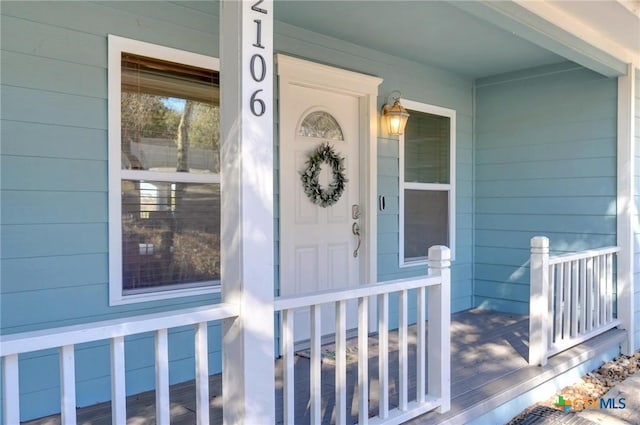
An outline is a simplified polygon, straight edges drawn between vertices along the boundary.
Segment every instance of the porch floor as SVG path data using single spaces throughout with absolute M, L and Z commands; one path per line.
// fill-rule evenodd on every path
M 525 392 L 620 342 L 624 336 L 622 331 L 615 329 L 553 357 L 544 368 L 528 366 L 528 318 L 524 316 L 478 310 L 474 309 L 453 314 L 451 326 L 451 368 L 452 396 L 451 411 L 443 415 L 431 412 L 413 420 L 411 424 L 465 423 Z M 309 424 L 309 358 L 304 350 L 297 353 L 295 361 L 295 424 Z M 171 386 L 171 424 L 195 425 L 195 384 L 191 381 Z M 323 399 L 323 423 L 331 423 L 335 421 L 334 402 L 334 368 L 332 345 L 323 345 L 322 385 Z M 128 425 L 155 425 L 155 393 L 150 391 L 127 398 Z M 77 410 L 78 424 L 95 425 L 111 425 L 110 402 L 105 402 Z M 352 402 L 354 390 L 357 386 L 357 367 L 355 341 L 348 341 L 347 389 L 347 403 L 352 405 L 352 423 L 357 422 L 357 404 Z M 369 339 L 370 401 L 371 413 L 376 415 L 378 402 L 377 367 L 377 337 L 373 334 Z M 398 394 L 398 359 L 395 333 L 390 334 L 389 376 L 390 408 L 396 407 Z M 211 411 L 211 423 L 222 423 L 221 375 L 212 375 L 210 379 Z M 279 359 L 276 363 L 276 423 L 282 423 L 282 363 Z M 416 331 L 414 326 L 410 331 L 409 384 L 411 398 L 415 398 L 415 378 L 411 379 L 415 366 L 415 345 L 410 344 Z M 29 425 L 60 425 L 60 416 L 56 415 L 23 423 Z

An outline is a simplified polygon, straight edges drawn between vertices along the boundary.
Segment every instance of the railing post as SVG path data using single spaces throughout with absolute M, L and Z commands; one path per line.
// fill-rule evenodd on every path
M 529 341 L 529 364 L 544 366 L 547 362 L 548 337 L 549 309 L 548 299 L 549 293 L 549 241 L 548 237 L 538 236 L 531 239 L 530 274 L 530 288 Z
M 450 249 L 445 246 L 432 246 L 428 252 L 428 276 L 441 276 L 441 284 L 430 286 L 428 290 L 428 362 L 428 391 L 429 395 L 440 398 L 442 402 L 437 412 L 442 413 L 450 411 L 450 313 L 451 309 L 450 304 Z

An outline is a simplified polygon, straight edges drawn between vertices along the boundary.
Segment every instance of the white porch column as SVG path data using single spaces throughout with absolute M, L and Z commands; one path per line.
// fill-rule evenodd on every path
M 221 269 L 223 302 L 241 305 L 238 319 L 223 321 L 223 405 L 225 424 L 275 423 L 274 370 L 274 301 L 273 172 L 273 2 L 269 0 L 251 2 L 223 0 L 220 7 L 221 47 L 221 186 L 222 190 L 221 229 Z
M 617 245 L 622 248 L 618 255 L 617 268 L 617 313 L 622 325 L 627 331 L 627 340 L 622 347 L 623 354 L 631 354 L 634 350 L 634 284 L 634 232 L 638 232 L 637 213 L 635 208 L 634 195 L 635 125 L 635 74 L 636 70 L 633 64 L 629 64 L 627 74 L 618 78 L 618 116 L 617 167 Z M 640 283 L 635 281 L 635 286 Z

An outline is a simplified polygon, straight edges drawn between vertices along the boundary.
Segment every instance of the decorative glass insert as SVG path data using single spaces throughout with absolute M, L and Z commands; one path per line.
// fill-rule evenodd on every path
M 298 131 L 299 136 L 318 138 L 329 140 L 340 141 L 344 141 L 343 133 L 340 126 L 334 117 L 329 113 L 322 111 L 316 111 L 308 114 L 304 119 Z

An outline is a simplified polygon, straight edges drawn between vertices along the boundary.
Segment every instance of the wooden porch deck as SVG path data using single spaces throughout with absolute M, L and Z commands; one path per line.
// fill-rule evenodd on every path
M 552 358 L 544 368 L 527 366 L 528 342 L 528 317 L 478 310 L 470 310 L 453 314 L 451 325 L 452 410 L 444 415 L 432 412 L 412 420 L 412 424 L 464 423 L 521 394 L 619 342 L 624 336 L 622 331 L 614 329 Z M 171 424 L 195 425 L 195 385 L 192 381 L 171 386 Z M 309 359 L 302 350 L 296 357 L 295 370 L 296 400 L 295 404 L 296 424 L 309 424 Z M 323 350 L 322 380 L 323 402 L 323 423 L 329 424 L 335 420 L 334 405 L 334 365 L 331 345 L 324 345 Z M 127 402 L 128 425 L 155 425 L 155 394 L 151 391 L 128 397 Z M 110 402 L 79 409 L 77 413 L 78 424 L 95 425 L 111 425 Z M 352 405 L 352 423 L 357 422 L 357 403 L 352 403 L 354 391 L 357 387 L 356 343 L 348 342 L 347 403 Z M 372 413 L 377 411 L 378 394 L 377 375 L 377 336 L 369 337 L 370 398 Z M 211 423 L 222 423 L 221 376 L 213 374 L 210 378 L 211 412 Z M 397 351 L 390 350 L 389 373 L 390 407 L 397 405 L 398 367 Z M 276 362 L 276 415 L 278 423 L 282 423 L 282 361 Z M 29 425 L 59 425 L 59 415 L 26 422 Z M 409 371 L 415 368 L 415 345 L 410 345 Z M 410 394 L 415 394 L 415 380 L 409 380 Z M 396 345 L 396 334 L 390 334 L 390 348 Z M 410 341 L 414 341 L 415 326 L 410 329 Z

